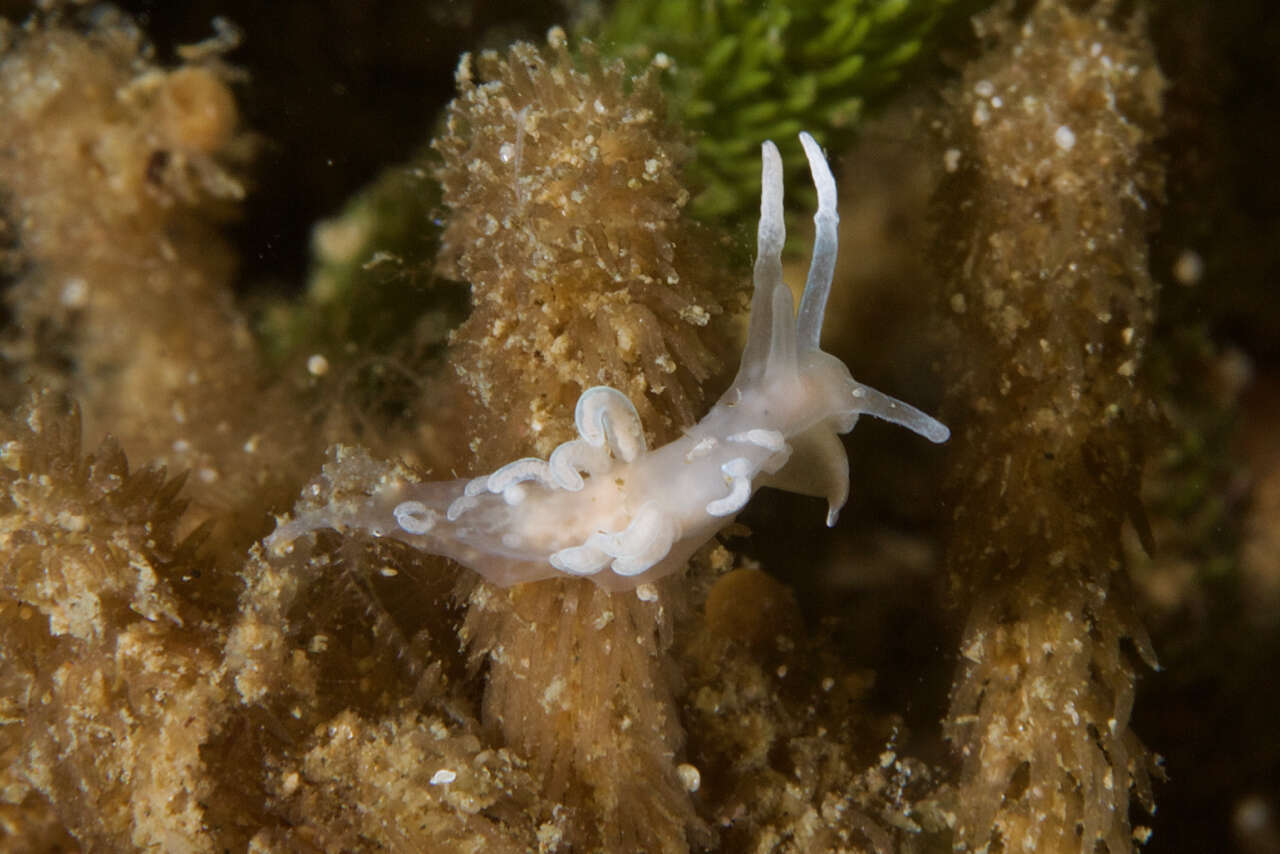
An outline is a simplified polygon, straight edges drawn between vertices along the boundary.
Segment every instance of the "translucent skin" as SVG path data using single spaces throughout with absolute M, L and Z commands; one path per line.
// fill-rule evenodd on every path
M 283 525 L 267 541 L 268 548 L 281 551 L 302 534 L 320 528 L 361 529 L 452 558 L 501 587 L 561 575 L 589 577 L 608 591 L 628 590 L 681 570 L 693 552 L 736 516 L 761 485 L 828 498 L 828 526 L 833 524 L 849 493 L 848 463 L 840 438 L 864 413 L 897 423 L 936 443 L 948 440 L 949 430 L 930 416 L 854 380 L 843 362 L 819 349 L 819 337 L 835 264 L 838 222 L 834 179 L 818 145 L 808 134 L 800 134 L 819 195 L 813 258 L 797 316 L 782 276 L 781 253 L 785 240 L 781 159 L 772 141 L 763 145 L 761 214 L 751 319 L 741 364 L 733 384 L 704 418 L 675 441 L 649 452 L 636 410 L 621 392 L 601 386 L 583 392 L 574 415 L 580 438 L 559 446 L 548 460 L 520 459 L 485 477 L 440 482 L 379 484 L 367 501 L 353 509 L 310 511 Z

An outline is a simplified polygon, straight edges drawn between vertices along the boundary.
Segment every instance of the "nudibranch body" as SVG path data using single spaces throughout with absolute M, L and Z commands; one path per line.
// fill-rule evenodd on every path
M 836 185 L 820 148 L 808 134 L 800 134 L 819 197 L 813 255 L 798 313 L 782 275 L 781 254 L 785 240 L 782 163 L 773 142 L 763 144 L 762 195 L 750 325 L 740 367 L 733 384 L 704 418 L 678 439 L 657 449 L 647 450 L 643 429 L 632 403 L 618 390 L 597 386 L 582 393 L 574 416 L 579 438 L 560 445 L 547 460 L 526 457 L 479 478 L 419 483 L 396 479 L 378 484 L 362 504 L 308 511 L 279 527 L 266 541 L 270 550 L 285 550 L 297 537 L 319 528 L 360 529 L 457 560 L 500 587 L 557 576 L 584 576 L 611 591 L 629 590 L 680 570 L 693 552 L 736 516 L 759 486 L 769 486 L 828 499 L 828 525 L 832 525 L 848 494 L 848 463 L 839 435 L 850 431 L 862 413 L 903 425 L 933 442 L 947 441 L 949 429 L 923 412 L 855 381 L 842 361 L 820 350 L 819 339 L 837 251 Z

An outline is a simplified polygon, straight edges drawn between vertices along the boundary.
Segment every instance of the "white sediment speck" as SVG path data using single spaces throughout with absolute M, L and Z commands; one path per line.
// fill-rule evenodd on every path
M 676 771 L 679 778 L 686 791 L 693 793 L 698 791 L 701 781 L 699 769 L 693 765 L 686 763 L 678 765 Z
M 1190 286 L 1198 283 L 1204 273 L 1204 261 L 1198 253 L 1190 249 L 1185 249 L 1180 253 L 1173 266 L 1172 271 L 1175 279 L 1181 284 Z
M 1058 127 L 1054 133 L 1054 141 L 1058 148 L 1064 151 L 1069 151 L 1074 147 L 1076 140 L 1075 134 L 1068 125 L 1063 125 Z
M 330 366 L 326 357 L 321 354 L 314 354 L 308 358 L 306 365 L 308 371 L 312 376 L 321 377 L 328 373 Z
M 68 278 L 64 285 L 60 297 L 60 301 L 64 307 L 75 309 L 84 307 L 88 303 L 89 288 L 86 280 L 78 277 Z

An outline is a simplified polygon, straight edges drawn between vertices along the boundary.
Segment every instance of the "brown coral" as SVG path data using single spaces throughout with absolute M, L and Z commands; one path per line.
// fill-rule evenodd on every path
M 965 762 L 956 795 L 957 842 L 977 848 L 998 840 L 1005 851 L 1127 851 L 1132 845 L 1128 812 L 1131 791 L 1149 807 L 1148 754 L 1129 728 L 1136 675 L 1122 642 L 1129 637 L 1149 664 L 1155 659 L 1131 610 L 1122 566 L 1121 527 L 1130 518 L 1146 533 L 1137 494 L 1145 441 L 1155 419 L 1141 376 L 1157 291 L 1147 271 L 1146 236 L 1149 203 L 1159 195 L 1161 174 L 1149 151 L 1160 117 L 1161 77 L 1143 33 L 1143 19 L 1105 1 L 1078 9 L 1042 1 L 1021 15 L 1010 2 L 978 19 L 978 33 L 992 44 L 985 57 L 968 66 L 953 95 L 946 161 L 954 171 L 941 190 L 949 227 L 939 239 L 948 274 L 948 305 L 958 337 L 951 376 L 959 422 L 950 491 L 955 508 L 947 558 L 954 589 L 968 613 L 947 731 Z
M 216 632 L 173 592 L 201 566 L 175 535 L 184 506 L 175 498 L 182 481 L 166 479 L 163 470 L 130 471 L 119 448 L 110 440 L 91 455 L 81 456 L 79 416 L 45 400 L 25 408 L 0 427 L 3 455 L 0 477 L 0 562 L 5 568 L 0 595 L 0 680 L 6 721 L 0 753 L 6 758 L 2 785 L 6 802 L 26 802 L 38 814 L 41 800 L 81 842 L 112 847 L 206 848 L 209 844 L 200 803 L 211 791 L 199 747 L 221 720 L 219 687 L 207 676 L 217 669 Z
M 571 434 L 573 402 L 588 387 L 606 383 L 629 394 L 655 441 L 666 439 L 698 416 L 729 340 L 726 314 L 740 286 L 711 264 L 711 239 L 681 214 L 688 199 L 678 168 L 685 151 L 676 130 L 667 124 L 653 66 L 634 79 L 617 63 L 603 64 L 585 44 L 582 68 L 575 67 L 562 32 L 553 29 L 546 49 L 518 43 L 507 55 L 487 54 L 459 65 L 460 97 L 449 107 L 447 132 L 433 143 L 444 157 L 440 175 L 450 215 L 441 243 L 446 270 L 472 283 L 474 312 L 453 338 L 452 359 L 468 388 L 484 404 L 474 429 L 480 466 L 495 466 L 520 455 L 544 454 Z M 477 665 L 488 665 L 483 719 L 530 760 L 547 793 L 573 808 L 567 839 L 577 846 L 680 851 L 705 832 L 674 766 L 683 741 L 669 656 L 672 615 L 685 607 L 681 581 L 661 583 L 643 602 L 634 595 L 608 596 L 586 580 L 553 581 L 501 591 L 466 578 L 464 592 L 469 609 L 463 631 Z M 628 756 L 625 773 L 615 763 Z
M 262 455 L 270 455 L 279 474 L 290 459 L 310 465 L 285 398 L 261 394 L 265 382 L 247 325 L 230 300 L 234 260 L 212 224 L 225 217 L 246 191 L 235 170 L 251 150 L 251 139 L 241 132 L 227 70 L 212 47 L 187 49 L 194 61 L 169 71 L 156 64 L 140 31 L 128 19 L 107 10 L 84 32 L 29 23 L 0 59 L 0 191 L 20 249 L 22 275 L 5 296 L 16 321 L 5 351 L 16 379 L 71 392 L 80 400 L 89 434 L 113 433 L 130 456 L 193 472 L 187 492 L 200 519 L 234 512 L 256 518 L 283 495 L 261 490 Z M 258 420 L 244 402 L 274 411 L 276 418 Z M 275 490 L 293 489 L 288 477 L 274 479 Z M 247 530 L 235 524 L 218 531 Z
M 450 216 L 442 238 L 441 270 L 472 285 L 473 314 L 455 333 L 453 351 L 461 378 L 486 408 L 503 412 L 503 432 L 518 438 L 524 451 L 544 455 L 568 437 L 578 393 L 596 384 L 617 387 L 635 402 L 647 429 L 663 440 L 701 415 L 702 385 L 726 367 L 727 308 L 735 308 L 744 278 L 730 277 L 713 261 L 718 253 L 711 237 L 682 214 L 689 197 L 678 168 L 687 155 L 678 131 L 668 124 L 654 65 L 633 79 L 619 63 L 603 63 L 589 44 L 582 45 L 582 68 L 575 67 L 562 32 L 554 31 L 546 49 L 518 43 L 505 55 L 490 53 L 464 58 L 457 73 L 460 93 L 447 112 L 447 131 L 432 143 L 444 159 L 439 173 Z
M 905 734 L 899 717 L 874 714 L 869 703 L 874 677 L 831 654 L 827 638 L 810 634 L 787 587 L 759 570 L 739 567 L 719 578 L 709 592 L 703 619 L 687 627 L 681 638 L 680 659 L 684 666 L 691 761 L 695 762 L 703 782 L 699 798 L 721 829 L 721 849 L 796 854 L 813 851 L 869 852 L 913 851 L 921 829 L 916 800 L 935 784 L 925 764 L 898 754 L 896 740 Z

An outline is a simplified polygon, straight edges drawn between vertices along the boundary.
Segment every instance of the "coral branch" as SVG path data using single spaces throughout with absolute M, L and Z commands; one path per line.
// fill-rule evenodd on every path
M 944 139 L 953 169 L 940 194 L 949 227 L 940 236 L 959 359 L 950 366 L 958 444 L 949 490 L 955 511 L 947 558 L 954 591 L 968 614 L 946 731 L 964 761 L 956 798 L 957 843 L 977 849 L 998 840 L 1005 851 L 1128 851 L 1132 844 L 1128 812 L 1131 793 L 1150 808 L 1149 755 L 1129 728 L 1136 674 L 1121 642 L 1130 638 L 1149 665 L 1155 663 L 1143 629 L 1131 612 L 1122 564 L 1121 525 L 1141 513 L 1137 495 L 1146 435 L 1154 422 L 1153 406 L 1139 378 L 1153 321 L 1156 289 L 1147 271 L 1148 205 L 1161 191 L 1161 174 L 1148 149 L 1160 122 L 1161 77 L 1144 37 L 1142 16 L 1126 16 L 1105 1 L 1076 12 L 1064 4 L 1040 2 L 1020 19 L 1010 3 L 978 19 L 979 32 L 995 45 L 968 68 L 953 94 L 953 114 Z
M 448 109 L 446 131 L 432 143 L 444 158 L 440 173 L 444 203 L 452 210 L 441 240 L 442 272 L 472 285 L 473 315 L 455 333 L 453 351 L 461 378 L 485 408 L 504 412 L 499 431 L 529 446 L 524 450 L 542 458 L 566 438 L 578 394 L 595 385 L 613 386 L 635 402 L 643 422 L 664 441 L 699 415 L 704 383 L 727 366 L 728 309 L 737 307 L 741 283 L 714 260 L 718 254 L 710 235 L 683 216 L 688 197 L 679 173 L 687 152 L 678 132 L 667 123 L 654 67 L 632 79 L 618 63 L 603 64 L 585 44 L 583 68 L 575 68 L 562 33 L 554 30 L 547 49 L 517 43 L 506 56 L 490 53 L 463 58 L 458 70 L 460 95 Z M 495 456 L 481 464 L 490 468 L 507 460 Z

